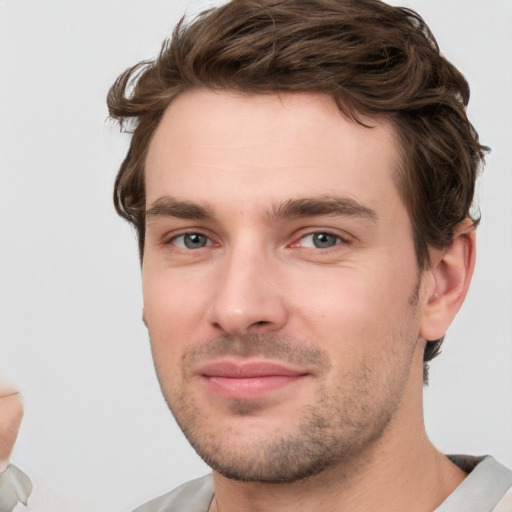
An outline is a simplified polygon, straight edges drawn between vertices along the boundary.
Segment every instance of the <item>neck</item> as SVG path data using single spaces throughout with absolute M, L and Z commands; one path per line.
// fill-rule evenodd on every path
M 218 473 L 213 473 L 216 497 L 212 504 L 211 512 L 233 512 L 241 510 L 248 512 L 309 512 L 316 509 L 325 512 L 364 512 L 371 510 L 382 512 L 394 512 L 403 511 L 430 512 L 439 506 L 444 500 L 465 478 L 466 474 L 433 447 L 425 432 L 422 409 L 422 385 L 417 389 L 406 390 L 402 404 L 384 434 L 362 452 L 317 475 L 296 482 L 286 483 L 243 482 L 229 479 Z M 421 382 L 421 377 L 412 381 Z
M 429 512 L 437 508 L 452 491 L 461 483 L 466 475 L 432 447 L 425 456 L 419 456 L 417 462 L 398 460 L 393 457 L 368 466 L 338 467 L 301 481 L 288 483 L 237 482 L 214 473 L 214 478 L 216 498 L 213 510 L 217 512 L 232 512 L 242 510 L 249 512 L 309 512 L 313 510 L 321 510 L 325 512 L 364 512 L 371 510 L 382 512 L 410 511 L 411 510 Z

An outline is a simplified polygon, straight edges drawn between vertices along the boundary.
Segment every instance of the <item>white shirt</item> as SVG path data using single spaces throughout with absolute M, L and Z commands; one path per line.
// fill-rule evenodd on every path
M 469 473 L 467 477 L 455 490 L 434 512 L 512 512 L 512 471 L 499 463 L 492 457 L 476 457 L 455 455 L 448 457 L 465 471 Z M 214 492 L 213 480 L 211 474 L 199 479 L 188 482 L 169 493 L 153 500 L 137 508 L 134 512 L 207 512 L 213 498 Z

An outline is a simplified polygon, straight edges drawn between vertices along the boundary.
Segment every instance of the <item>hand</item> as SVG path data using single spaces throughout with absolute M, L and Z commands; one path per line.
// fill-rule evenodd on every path
M 32 491 L 32 484 L 29 478 L 20 470 L 15 466 L 9 463 L 9 459 L 18 434 L 19 429 L 23 414 L 23 408 L 20 393 L 10 386 L 5 383 L 0 381 L 0 512 L 12 512 L 19 502 L 25 505 Z
M 16 440 L 23 414 L 23 408 L 20 393 L 6 383 L 0 381 L 0 472 L 6 470 L 13 447 Z

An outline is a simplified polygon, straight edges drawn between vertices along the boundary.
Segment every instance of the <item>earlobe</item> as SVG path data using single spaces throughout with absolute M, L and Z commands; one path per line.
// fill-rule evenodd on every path
M 446 249 L 432 251 L 432 266 L 427 272 L 430 276 L 432 285 L 428 291 L 428 295 L 423 310 L 420 336 L 427 341 L 431 341 L 441 338 L 446 332 L 465 299 L 471 280 L 475 264 L 476 242 L 475 229 L 470 219 L 466 219 L 456 228 L 452 244 Z

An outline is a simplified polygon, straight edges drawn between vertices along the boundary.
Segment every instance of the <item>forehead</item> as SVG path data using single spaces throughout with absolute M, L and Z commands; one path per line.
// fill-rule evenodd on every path
M 363 201 L 376 200 L 381 192 L 396 193 L 395 180 L 399 159 L 394 130 L 389 122 L 383 119 L 363 119 L 368 128 L 345 118 L 331 98 L 325 95 L 310 93 L 290 93 L 254 95 L 197 90 L 182 94 L 168 107 L 151 141 L 146 162 L 146 195 L 148 204 L 166 194 L 193 200 L 214 200 L 261 202 L 314 195 L 347 195 Z

